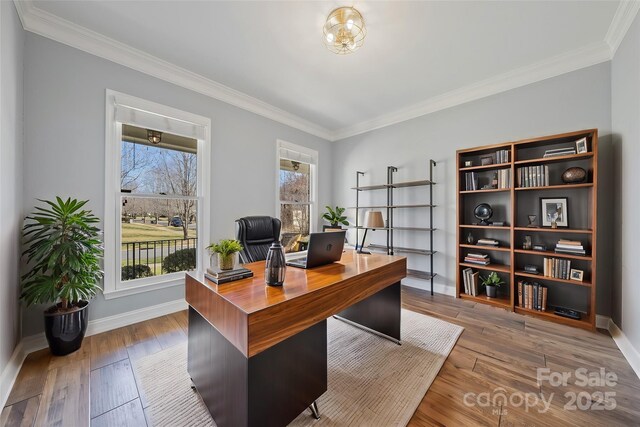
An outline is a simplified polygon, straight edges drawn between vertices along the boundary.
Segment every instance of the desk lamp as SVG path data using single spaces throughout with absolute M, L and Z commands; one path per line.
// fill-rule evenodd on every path
M 377 229 L 385 228 L 384 220 L 382 214 L 383 212 L 370 210 L 365 212 L 364 221 L 363 227 L 365 231 L 358 253 L 369 254 L 371 253 L 363 250 L 367 232 L 368 229 L 372 229 L 373 232 Z

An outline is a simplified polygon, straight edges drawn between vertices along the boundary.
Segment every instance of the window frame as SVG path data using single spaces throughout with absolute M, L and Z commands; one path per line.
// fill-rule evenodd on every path
M 106 94 L 105 148 L 105 209 L 103 222 L 105 247 L 103 293 L 106 300 L 185 284 L 185 272 L 180 272 L 125 281 L 121 281 L 121 232 L 120 228 L 121 198 L 124 194 L 120 188 L 120 171 L 122 135 L 122 122 L 116 121 L 116 105 L 123 105 L 159 116 L 168 123 L 191 124 L 204 128 L 203 137 L 197 138 L 197 237 L 196 273 L 202 273 L 208 264 L 205 241 L 210 235 L 210 203 L 211 119 L 139 98 L 107 89 Z M 151 197 L 151 195 L 143 194 L 125 193 L 131 197 Z M 177 134 L 174 129 L 160 128 L 155 130 Z M 137 123 L 127 123 L 138 127 Z
M 281 215 L 281 204 L 304 205 L 309 205 L 309 231 L 312 233 L 317 231 L 318 217 L 318 178 L 319 156 L 318 151 L 303 146 L 278 139 L 276 145 L 276 153 L 275 160 L 276 168 L 275 179 L 276 189 L 275 193 L 276 209 L 275 207 L 276 217 L 280 219 Z M 280 196 L 280 162 L 281 158 L 280 154 L 281 148 L 300 153 L 311 157 L 312 161 L 310 164 L 310 187 L 309 202 L 294 202 L 282 201 Z

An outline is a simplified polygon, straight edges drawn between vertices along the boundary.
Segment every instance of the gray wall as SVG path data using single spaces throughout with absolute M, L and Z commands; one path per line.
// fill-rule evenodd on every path
M 20 326 L 18 298 L 19 289 L 20 241 L 20 231 L 22 223 L 22 190 L 23 104 L 23 56 L 25 35 L 15 9 L 13 3 L 2 1 L 0 5 L 0 121 L 0 209 L 2 220 L 0 231 L 0 376 L 18 341 Z
M 455 288 L 456 198 L 455 154 L 457 149 L 497 143 L 587 128 L 599 128 L 601 182 L 599 200 L 604 209 L 599 209 L 599 246 L 600 254 L 598 274 L 598 300 L 597 313 L 608 315 L 610 310 L 610 285 L 611 269 L 609 256 L 611 244 L 607 229 L 611 222 L 611 183 L 607 176 L 611 164 L 610 63 L 604 63 L 496 95 L 340 141 L 334 151 L 334 202 L 344 206 L 354 206 L 356 193 L 348 188 L 355 186 L 355 170 L 367 172 L 362 181 L 363 185 L 386 182 L 386 166 L 393 165 L 400 169 L 395 176 L 397 181 L 424 178 L 428 174 L 427 159 L 432 158 L 436 161 L 435 176 L 435 227 L 441 229 L 436 232 L 435 246 L 439 252 L 435 257 L 436 283 L 440 291 L 447 290 L 452 294 Z M 397 190 L 396 202 L 423 202 L 427 199 L 419 194 L 419 189 Z M 400 211 L 396 216 L 396 224 L 426 224 L 423 216 Z M 395 244 L 421 245 L 424 241 L 417 235 L 407 233 L 404 239 L 398 237 Z M 425 260 L 419 256 L 409 256 L 410 268 L 425 269 Z M 375 242 L 384 242 L 384 232 L 373 232 Z M 410 282 L 414 285 L 426 286 L 425 282 Z M 375 196 L 361 192 L 363 198 Z
M 634 267 L 640 256 L 638 241 L 640 237 L 640 222 L 637 217 L 640 210 L 640 194 L 638 190 L 637 170 L 640 159 L 640 14 L 627 33 L 612 62 L 612 125 L 614 133 L 614 167 L 615 193 L 615 249 L 614 253 L 616 278 L 613 293 L 613 319 L 622 329 L 637 351 L 640 351 L 640 287 L 638 281 L 638 275 Z
M 101 217 L 104 210 L 105 89 L 111 89 L 211 118 L 212 122 L 211 191 L 211 240 L 233 236 L 235 219 L 242 216 L 260 214 L 275 215 L 275 174 L 276 138 L 319 150 L 319 207 L 330 203 L 332 184 L 331 143 L 278 123 L 55 42 L 29 33 L 26 42 L 25 71 L 25 163 L 28 167 L 25 176 L 24 211 L 32 210 L 36 198 L 50 198 L 57 195 L 91 199 L 90 207 Z M 96 319 L 185 297 L 181 286 L 107 301 L 99 295 L 91 306 L 91 318 Z M 42 331 L 41 308 L 25 310 L 23 336 Z

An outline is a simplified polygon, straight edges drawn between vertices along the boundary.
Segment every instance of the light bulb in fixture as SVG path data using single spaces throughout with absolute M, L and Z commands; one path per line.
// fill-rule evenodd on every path
M 346 22 L 346 26 L 348 30 L 351 30 L 353 27 L 354 23 L 352 19 L 350 19 Z
M 326 36 L 326 38 L 327 42 L 331 43 L 333 42 L 335 37 L 334 36 L 332 33 L 328 33 Z

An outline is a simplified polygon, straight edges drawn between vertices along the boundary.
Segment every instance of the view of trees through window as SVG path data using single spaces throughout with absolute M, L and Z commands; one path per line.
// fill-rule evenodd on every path
M 311 181 L 311 166 L 308 164 L 285 159 L 280 159 L 280 169 L 279 173 L 280 179 L 280 218 L 282 222 L 282 234 L 299 234 L 305 236 L 309 234 L 310 228 Z
M 148 140 L 147 130 L 123 124 L 122 133 L 120 185 L 121 189 L 121 281 L 196 269 L 197 252 L 197 140 L 164 133 L 160 137 L 160 143 L 154 144 Z

